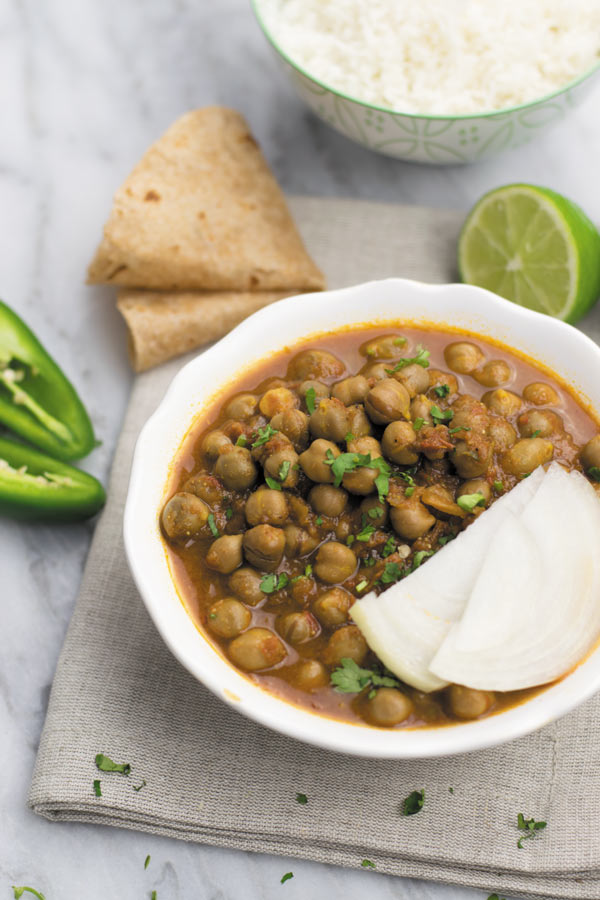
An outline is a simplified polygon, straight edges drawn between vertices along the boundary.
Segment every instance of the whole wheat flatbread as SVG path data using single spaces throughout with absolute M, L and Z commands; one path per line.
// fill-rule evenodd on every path
M 285 296 L 289 296 L 289 292 L 233 292 L 161 293 L 137 290 L 121 290 L 118 295 L 117 306 L 124 318 L 129 332 L 129 353 L 134 370 L 139 372 L 159 364 L 171 358 L 202 346 L 220 338 L 253 312 Z
M 276 290 L 311 290 L 324 288 L 324 278 L 305 250 L 282 193 L 243 117 L 232 109 L 209 107 L 188 113 L 175 122 L 147 152 L 118 191 L 103 239 L 88 270 L 88 281 L 157 290 L 224 290 L 247 291 Z

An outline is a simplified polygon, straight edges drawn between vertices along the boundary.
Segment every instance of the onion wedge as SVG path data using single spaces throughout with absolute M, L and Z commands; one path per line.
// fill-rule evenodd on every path
M 360 599 L 351 607 L 350 614 L 362 632 L 368 644 L 388 669 L 405 682 L 427 693 L 442 688 L 452 679 L 442 673 L 430 671 L 430 665 L 453 624 L 460 620 L 488 549 L 506 516 L 511 513 L 518 516 L 532 500 L 544 479 L 544 470 L 540 467 L 508 493 L 499 499 L 472 524 L 413 573 L 378 596 L 373 592 Z
M 431 671 L 438 678 L 482 690 L 512 691 L 538 686 L 559 678 L 580 662 L 597 641 L 600 634 L 600 555 L 597 548 L 600 535 L 600 504 L 594 489 L 580 473 L 566 471 L 555 462 L 548 470 L 540 487 L 516 520 L 507 518 L 493 539 L 461 620 L 452 626 L 431 663 Z

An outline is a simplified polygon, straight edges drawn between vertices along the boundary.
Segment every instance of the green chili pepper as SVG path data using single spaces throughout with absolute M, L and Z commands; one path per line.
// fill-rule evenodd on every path
M 56 457 L 65 460 L 77 459 L 87 455 L 96 444 L 92 426 L 86 411 L 74 388 L 28 327 L 13 310 L 0 301 L 0 422 L 27 440 Z
M 67 521 L 85 518 L 95 514 L 104 505 L 105 495 L 103 487 L 94 477 L 71 466 L 47 456 L 34 449 L 0 437 L 0 513 L 20 518 L 34 519 L 41 518 Z

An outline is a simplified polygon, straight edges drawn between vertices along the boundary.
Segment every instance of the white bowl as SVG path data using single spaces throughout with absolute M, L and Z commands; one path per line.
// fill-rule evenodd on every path
M 247 368 L 300 339 L 356 323 L 391 325 L 425 322 L 464 329 L 476 336 L 495 338 L 527 354 L 556 371 L 577 390 L 583 401 L 600 410 L 600 348 L 570 325 L 517 306 L 479 288 L 459 284 L 435 286 L 391 278 L 345 289 L 283 300 L 255 313 L 216 345 L 187 364 L 174 379 L 164 399 L 144 427 L 137 442 L 124 519 L 125 548 L 133 577 L 154 623 L 171 651 L 189 672 L 232 707 L 264 725 L 291 736 L 328 749 L 375 758 L 417 758 L 451 755 L 496 745 L 534 731 L 574 708 L 600 689 L 600 648 L 596 650 L 563 680 L 519 706 L 478 721 L 437 728 L 385 730 L 330 719 L 277 698 L 234 669 L 193 624 L 175 588 L 158 523 L 159 510 L 164 502 L 171 463 L 196 416 Z

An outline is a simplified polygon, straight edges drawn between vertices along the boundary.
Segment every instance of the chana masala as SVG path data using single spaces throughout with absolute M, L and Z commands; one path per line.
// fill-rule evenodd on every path
M 565 384 L 531 361 L 492 341 L 442 330 L 393 327 L 346 330 L 286 348 L 243 375 L 219 401 L 200 415 L 177 457 L 171 479 L 170 497 L 161 512 L 161 525 L 174 578 L 186 608 L 197 626 L 233 665 L 266 690 L 314 712 L 355 723 L 390 728 L 438 726 L 482 717 L 522 702 L 533 690 L 496 694 L 455 685 L 427 694 L 403 684 L 383 667 L 350 617 L 355 598 L 383 591 L 412 572 L 536 468 L 555 460 L 568 469 L 582 470 L 600 492 L 600 437 L 598 424 Z

